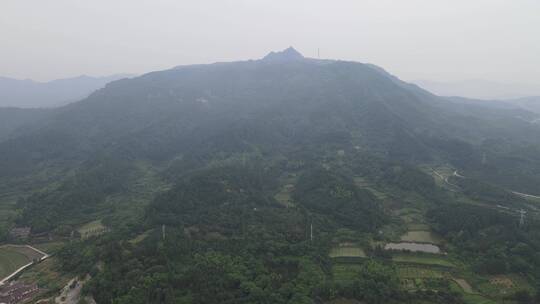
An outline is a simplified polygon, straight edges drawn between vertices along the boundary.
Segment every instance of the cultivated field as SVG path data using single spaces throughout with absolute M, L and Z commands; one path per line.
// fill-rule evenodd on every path
M 429 231 L 408 231 L 406 234 L 401 237 L 402 242 L 403 241 L 409 242 L 424 243 L 439 244 L 441 243 L 441 239 L 436 235 Z
M 40 259 L 44 255 L 26 246 L 5 245 L 0 247 L 0 279 L 7 277 L 21 267 L 33 261 L 33 260 Z
M 533 293 L 533 289 L 530 285 L 525 278 L 517 274 L 509 274 L 507 275 L 500 275 L 490 276 L 488 280 L 478 285 L 478 289 L 481 293 L 502 296 L 504 296 L 520 290 L 527 290 Z
M 406 263 L 423 265 L 427 265 L 445 267 L 455 267 L 455 265 L 443 256 L 424 254 L 417 254 L 412 253 L 408 254 L 397 254 L 393 256 L 392 261 L 399 263 Z
M 359 247 L 351 246 L 339 246 L 331 249 L 329 256 L 333 258 L 338 257 L 366 257 L 366 255 L 363 249 Z

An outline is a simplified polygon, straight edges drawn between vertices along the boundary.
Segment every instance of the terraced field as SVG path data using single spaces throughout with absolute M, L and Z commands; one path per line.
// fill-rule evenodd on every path
M 477 286 L 478 290 L 482 293 L 488 294 L 492 295 L 503 296 L 513 293 L 520 290 L 526 290 L 530 292 L 534 292 L 533 288 L 530 285 L 525 278 L 517 274 L 510 274 L 506 275 L 499 275 L 488 277 L 486 281 L 482 283 Z
M 392 259 L 394 262 L 401 263 L 411 264 L 426 265 L 443 267 L 452 268 L 456 266 L 444 256 L 424 254 L 410 254 L 398 254 L 394 255 Z

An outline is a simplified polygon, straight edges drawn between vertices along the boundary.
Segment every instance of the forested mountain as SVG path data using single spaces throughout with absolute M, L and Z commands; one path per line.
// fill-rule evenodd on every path
M 431 282 L 439 292 L 406 292 L 399 284 L 395 268 L 379 245 L 406 229 L 399 212 L 414 207 L 427 214 L 422 227 L 430 225 L 449 240 L 450 246 L 468 253 L 484 248 L 471 247 L 482 235 L 474 233 L 474 215 L 463 219 L 464 223 L 443 218 L 445 211 L 469 202 L 472 214 L 486 207 L 490 210 L 477 225 L 489 232 L 502 216 L 502 225 L 518 230 L 514 215 L 500 214 L 493 208 L 531 208 L 529 202 L 514 195 L 511 191 L 540 195 L 540 115 L 529 111 L 439 97 L 398 79 L 377 66 L 347 61 L 310 59 L 291 48 L 257 60 L 184 66 L 111 82 L 81 101 L 46 111 L 15 110 L 14 122 L 0 124 L 0 200 L 16 201 L 17 212 L 4 226 L 30 226 L 34 234 L 54 236 L 71 242 L 58 254 L 64 272 L 92 275 L 85 290 L 102 303 L 321 303 L 343 296 L 372 304 L 396 301 L 462 303 L 462 299 L 441 281 Z M 479 269 L 510 254 L 517 261 L 504 269 L 537 271 L 539 263 L 532 250 L 538 249 L 536 225 L 522 234 L 521 243 L 506 242 L 490 261 L 475 259 L 472 263 Z M 328 256 L 331 246 L 360 242 L 374 260 L 363 264 L 358 275 L 346 283 L 335 277 L 334 261 Z M 82 224 L 98 219 L 111 230 L 105 235 L 73 242 L 74 231 Z M 435 182 L 432 174 L 439 165 L 455 170 L 454 176 Z M 530 250 L 520 254 L 511 250 L 523 242 Z M 460 224 L 472 231 L 461 236 Z
M 79 100 L 86 97 L 94 91 L 104 86 L 109 82 L 130 76 L 123 74 L 100 77 L 92 77 L 84 75 L 77 77 L 55 80 L 47 82 L 38 82 L 31 80 L 21 80 L 4 77 L 0 77 L 0 107 L 39 108 L 45 108 L 62 106 Z
M 31 109 L 9 108 L 0 108 L 0 142 L 7 139 L 14 132 L 20 127 L 27 127 L 32 125 L 38 123 L 53 113 L 53 111 L 42 109 Z
M 308 145 L 332 144 L 342 149 L 355 148 L 398 160 L 417 162 L 448 160 L 465 170 L 483 171 L 481 156 L 486 153 L 500 153 L 516 157 L 516 146 L 531 149 L 540 142 L 539 125 L 532 122 L 539 115 L 521 111 L 513 111 L 449 102 L 403 82 L 374 66 L 351 62 L 306 59 L 287 50 L 282 53 L 272 53 L 262 60 L 177 67 L 170 70 L 146 74 L 140 77 L 113 82 L 80 102 L 57 109 L 49 120 L 43 122 L 39 127 L 29 128 L 15 139 L 0 144 L 0 150 L 5 157 L 0 162 L 3 168 L 1 175 L 27 174 L 36 164 L 73 161 L 75 165 L 100 152 L 117 153 L 137 159 L 164 160 L 181 155 L 194 155 L 211 158 L 213 153 L 221 152 L 234 153 L 253 151 L 257 149 L 283 151 Z M 526 165 L 537 160 L 523 157 L 518 161 Z M 517 190 L 530 191 L 530 187 L 518 187 Z M 497 147 L 489 146 L 495 142 Z

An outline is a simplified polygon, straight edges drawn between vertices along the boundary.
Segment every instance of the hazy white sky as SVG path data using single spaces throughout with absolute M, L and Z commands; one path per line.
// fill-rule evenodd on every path
M 481 79 L 504 82 L 519 82 L 540 84 L 540 0 L 211 0 L 0 0 L 0 76 L 46 80 L 83 74 L 100 75 L 119 73 L 139 73 L 168 68 L 179 64 L 205 63 L 263 57 L 270 50 L 279 50 L 292 45 L 306 56 L 315 57 L 320 47 L 322 58 L 344 59 L 377 64 L 405 80 L 426 79 L 441 81 L 452 81 L 464 79 Z

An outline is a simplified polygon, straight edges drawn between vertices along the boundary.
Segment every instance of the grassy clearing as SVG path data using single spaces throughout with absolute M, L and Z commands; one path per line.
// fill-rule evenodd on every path
M 282 205 L 286 207 L 290 207 L 294 206 L 294 205 L 291 198 L 291 194 L 294 189 L 294 185 L 292 184 L 286 184 L 281 188 L 279 192 L 275 194 L 274 199 L 280 203 Z
M 408 231 L 406 234 L 401 237 L 401 240 L 404 241 L 408 242 L 425 243 L 440 244 L 442 240 L 441 239 L 440 237 L 429 231 Z
M 8 276 L 19 268 L 31 262 L 33 260 L 24 253 L 19 251 L 15 248 L 9 247 L 2 247 L 0 250 L 0 278 L 4 278 Z
M 445 267 L 449 268 L 456 267 L 453 263 L 447 260 L 446 257 L 438 255 L 420 254 L 415 254 L 411 253 L 409 254 L 397 254 L 392 257 L 392 261 L 399 263 L 406 263 L 423 265 L 427 265 Z
M 339 246 L 332 248 L 329 255 L 331 258 L 340 257 L 366 257 L 366 255 L 364 251 L 361 247 L 351 246 Z

